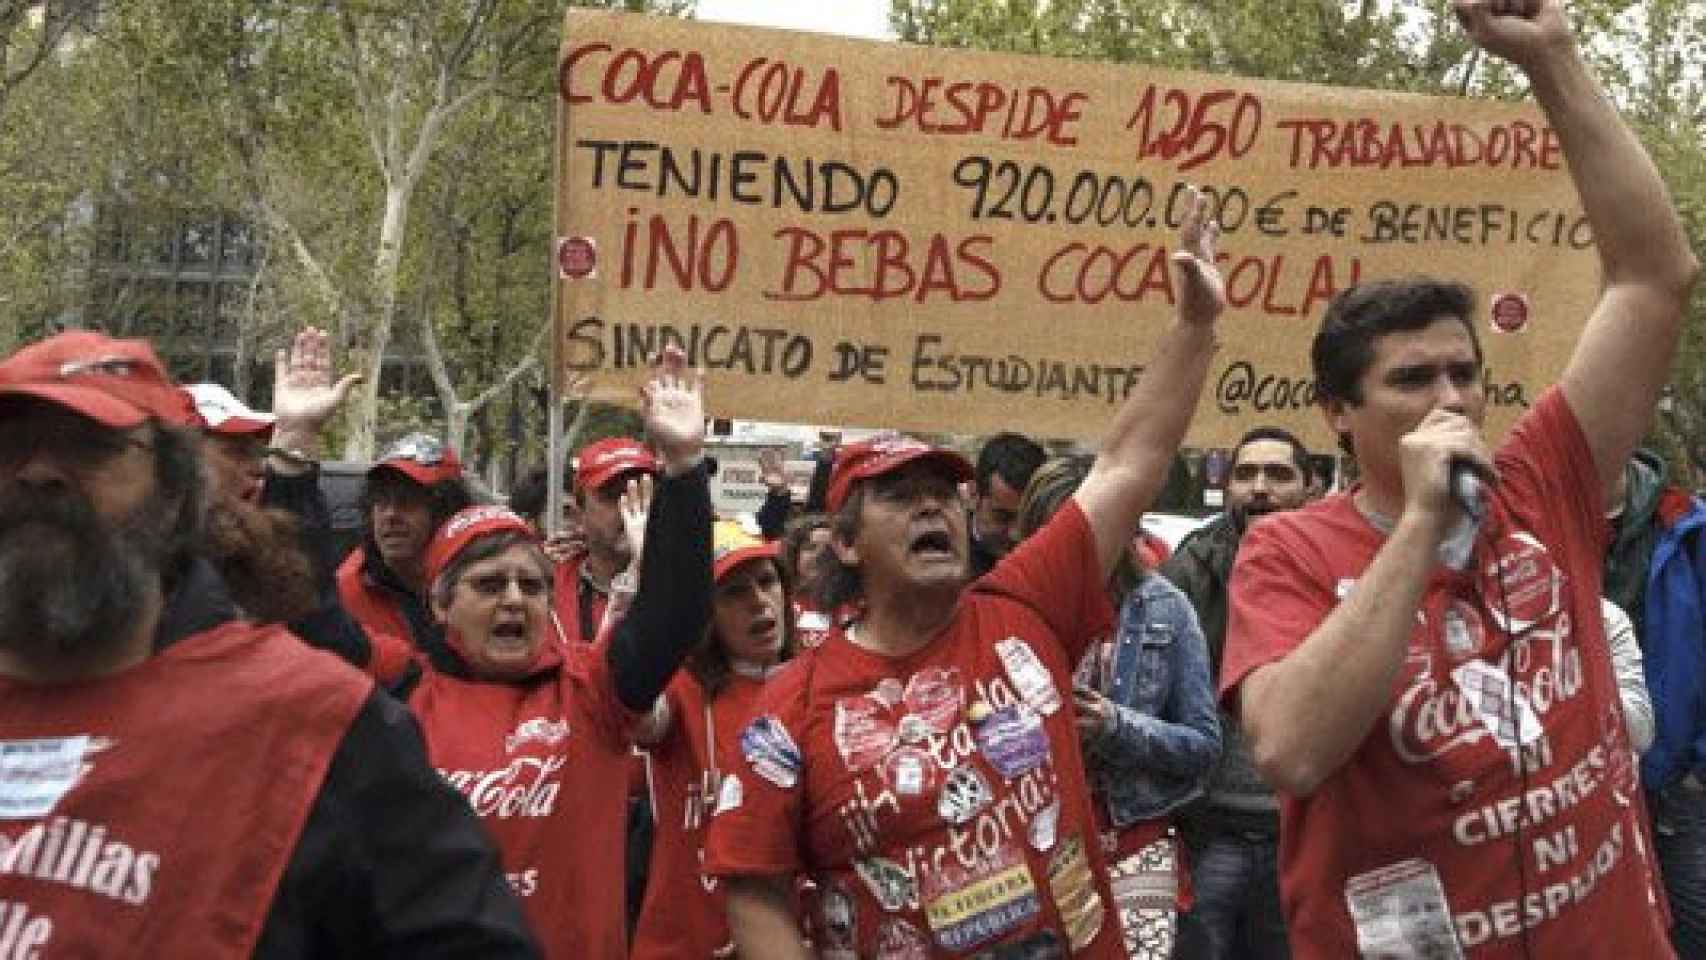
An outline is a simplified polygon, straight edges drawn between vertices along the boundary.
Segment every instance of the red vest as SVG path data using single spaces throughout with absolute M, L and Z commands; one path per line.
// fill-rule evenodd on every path
M 365 669 L 381 683 L 389 686 L 401 678 L 409 665 L 418 655 L 411 640 L 412 631 L 406 616 L 395 602 L 368 583 L 363 571 L 365 564 L 365 547 L 356 547 L 347 556 L 337 571 L 336 582 L 340 600 L 345 610 L 367 635 L 371 653 Z
M 571 645 L 579 643 L 592 644 L 601 640 L 600 628 L 608 601 L 606 596 L 595 595 L 589 605 L 593 622 L 583 623 L 580 591 L 587 588 L 581 575 L 586 559 L 586 553 L 578 553 L 564 561 L 556 563 L 553 570 L 553 595 L 554 609 L 566 639 Z
M 626 957 L 623 876 L 627 805 L 625 782 L 631 718 L 617 699 L 602 650 L 576 643 L 561 651 L 563 663 L 517 683 L 462 680 L 428 670 L 408 701 L 422 726 L 431 763 L 464 796 L 498 845 L 510 885 L 520 898 L 547 956 L 553 960 L 622 960 Z
M 38 686 L 0 678 L 0 957 L 250 957 L 332 757 L 373 683 L 331 656 L 307 647 L 281 628 L 231 623 L 185 639 L 128 671 L 83 683 Z

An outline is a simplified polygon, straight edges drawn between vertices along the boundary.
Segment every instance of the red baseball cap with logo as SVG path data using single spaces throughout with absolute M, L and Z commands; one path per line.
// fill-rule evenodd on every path
M 462 466 L 454 451 L 436 438 L 424 433 L 414 433 L 394 442 L 385 450 L 380 459 L 368 472 L 370 478 L 377 470 L 388 469 L 400 472 L 418 484 L 429 487 L 441 481 L 459 479 L 462 474 Z
M 826 508 L 832 514 L 842 508 L 856 483 L 886 474 L 916 461 L 927 459 L 938 464 L 960 482 L 970 480 L 974 474 L 971 464 L 960 454 L 950 449 L 933 446 L 911 437 L 889 434 L 841 446 L 837 451 L 826 494 Z
M 653 473 L 659 471 L 659 462 L 651 450 L 637 440 L 623 437 L 612 437 L 586 445 L 577 454 L 573 463 L 576 491 L 582 493 L 600 488 L 612 479 L 624 473 L 637 470 Z
M 131 429 L 151 419 L 182 426 L 197 426 L 200 422 L 187 395 L 176 386 L 149 342 L 137 339 L 115 339 L 94 331 L 68 331 L 24 347 L 0 363 L 0 395 L 32 396 L 63 406 L 106 426 L 118 429 Z
M 719 582 L 732 571 L 749 560 L 775 558 L 779 552 L 780 543 L 764 541 L 735 520 L 717 520 L 713 528 L 713 582 Z
M 477 505 L 463 509 L 442 523 L 427 546 L 423 560 L 426 582 L 432 585 L 463 549 L 477 540 L 496 533 L 511 532 L 522 534 L 530 541 L 538 541 L 537 532 L 518 515 L 506 507 L 497 505 Z
M 210 382 L 192 384 L 182 388 L 191 397 L 206 432 L 229 436 L 250 436 L 271 437 L 276 419 L 273 414 L 257 412 L 246 405 L 222 385 Z

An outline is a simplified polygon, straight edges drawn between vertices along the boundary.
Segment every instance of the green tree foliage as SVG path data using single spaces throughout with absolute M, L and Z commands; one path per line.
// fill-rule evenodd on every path
M 1480 57 L 1458 29 L 1449 0 L 892 0 L 891 24 L 902 42 L 1126 62 L 1291 81 L 1447 95 L 1519 97 L 1525 92 L 1521 78 L 1503 64 Z M 1706 5 L 1696 0 L 1568 0 L 1580 37 L 1608 92 L 1642 136 L 1672 191 L 1697 255 L 1706 262 Z M 1697 295 L 1690 313 L 1669 399 L 1661 408 L 1653 442 L 1669 455 L 1680 480 L 1698 488 L 1706 484 L 1706 298 Z

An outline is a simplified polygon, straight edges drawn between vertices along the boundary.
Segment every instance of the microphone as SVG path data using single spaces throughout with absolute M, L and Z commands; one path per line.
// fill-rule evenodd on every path
M 1482 499 L 1483 483 L 1480 466 L 1467 456 L 1457 455 L 1452 457 L 1449 469 L 1449 488 L 1451 495 L 1465 513 L 1475 522 L 1480 522 L 1485 514 L 1485 505 Z

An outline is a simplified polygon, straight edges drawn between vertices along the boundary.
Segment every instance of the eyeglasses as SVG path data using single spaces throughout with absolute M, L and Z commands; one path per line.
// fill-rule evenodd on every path
M 524 598 L 535 598 L 542 596 L 546 591 L 548 584 L 542 577 L 519 574 L 494 573 L 466 578 L 462 581 L 482 597 L 495 598 L 505 594 L 510 584 L 514 584 Z
M 47 413 L 12 416 L 0 420 L 0 466 L 14 468 L 35 456 L 45 456 L 79 471 L 91 471 L 104 466 L 132 448 L 154 450 L 152 442 L 74 415 Z

